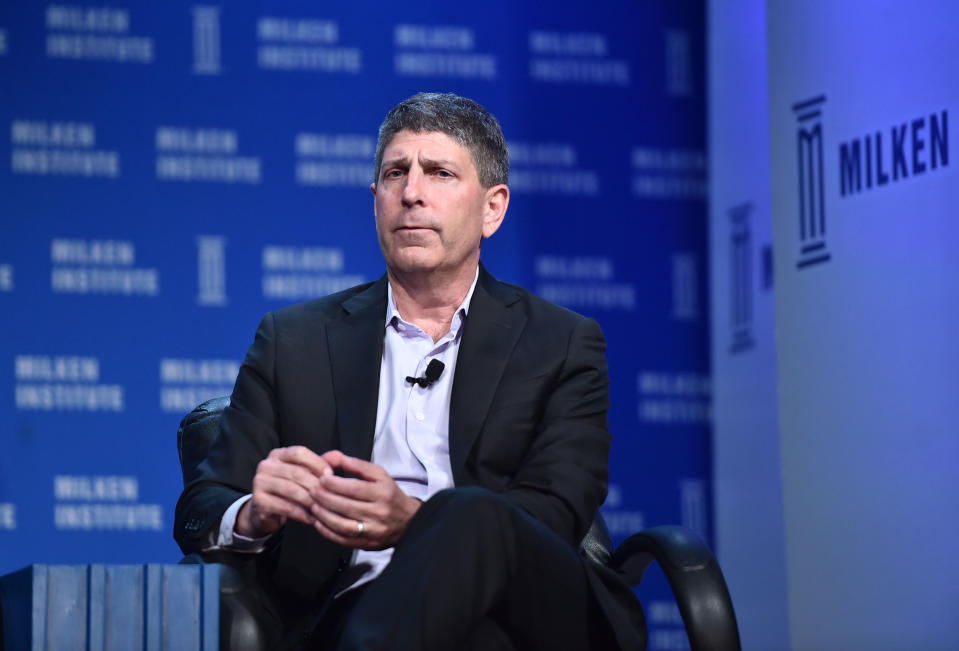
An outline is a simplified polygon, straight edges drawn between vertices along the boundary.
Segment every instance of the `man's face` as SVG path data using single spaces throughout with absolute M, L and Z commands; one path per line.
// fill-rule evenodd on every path
M 372 186 L 378 239 L 389 269 L 399 273 L 471 271 L 477 263 L 481 238 L 491 236 L 498 227 L 508 202 L 507 186 L 483 188 L 468 150 L 443 132 L 414 133 L 405 130 L 397 133 L 384 150 L 379 176 Z

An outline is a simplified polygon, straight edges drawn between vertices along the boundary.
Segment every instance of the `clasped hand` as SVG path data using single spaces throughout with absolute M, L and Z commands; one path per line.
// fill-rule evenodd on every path
M 259 463 L 253 482 L 253 495 L 239 511 L 235 526 L 236 533 L 257 539 L 275 532 L 290 519 L 313 526 L 325 538 L 344 546 L 369 550 L 383 549 L 392 546 L 400 539 L 409 521 L 421 505 L 420 501 L 405 494 L 381 466 L 334 451 L 319 455 L 302 446 L 273 449 L 267 458 Z M 352 477 L 342 477 L 335 474 L 338 469 Z M 361 534 L 358 522 L 363 522 Z

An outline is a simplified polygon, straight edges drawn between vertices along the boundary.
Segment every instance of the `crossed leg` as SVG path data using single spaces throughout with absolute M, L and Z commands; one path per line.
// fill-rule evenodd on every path
M 523 649 L 576 650 L 589 649 L 603 625 L 591 597 L 583 563 L 576 550 L 543 525 L 489 490 L 477 488 L 459 488 L 440 492 L 425 503 L 411 522 L 387 569 L 363 593 L 347 616 L 337 649 L 344 651 L 448 651 L 452 649 Z

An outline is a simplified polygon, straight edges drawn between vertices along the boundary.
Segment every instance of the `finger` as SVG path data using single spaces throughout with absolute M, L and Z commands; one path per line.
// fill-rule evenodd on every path
M 259 463 L 256 476 L 268 477 L 286 480 L 293 482 L 304 488 L 308 492 L 312 490 L 319 482 L 319 478 L 311 471 L 302 466 L 273 458 L 269 458 Z
M 345 455 L 338 451 L 332 451 L 324 455 L 324 459 L 333 467 L 344 471 L 355 476 L 368 481 L 374 481 L 382 479 L 388 476 L 388 473 L 380 466 L 371 462 Z
M 344 536 L 330 529 L 318 520 L 314 520 L 314 527 L 318 533 L 327 539 L 339 545 L 350 548 L 369 550 L 382 549 L 382 546 L 372 540 L 367 538 L 365 534 L 361 537 L 351 536 Z
M 360 501 L 325 491 L 321 488 L 314 492 L 314 501 L 310 508 L 314 515 L 317 507 L 352 522 L 359 520 L 369 523 L 375 522 L 383 523 L 383 510 L 378 502 L 372 502 Z M 344 534 L 350 533 L 344 529 Z
M 354 517 L 344 516 L 329 510 L 318 504 L 314 504 L 311 511 L 315 521 L 320 523 L 330 532 L 344 539 L 358 538 L 358 521 L 363 521 L 365 526 L 363 536 L 369 539 L 375 538 L 375 533 L 371 530 L 377 528 L 375 524 L 362 519 L 361 517 Z
M 322 493 L 310 508 L 310 513 L 314 518 L 321 517 L 326 517 L 327 526 L 338 531 L 345 536 L 351 536 L 358 520 L 364 522 L 368 528 L 371 527 L 380 530 L 388 526 L 384 515 L 388 515 L 379 504 L 371 502 L 359 502 L 327 493 Z M 327 513 L 337 518 L 327 517 Z
M 254 498 L 251 504 L 252 511 L 251 519 L 268 517 L 273 518 L 286 518 L 293 519 L 306 524 L 313 524 L 315 519 L 309 508 L 269 494 L 264 494 Z
M 367 481 L 362 479 L 347 478 L 334 475 L 322 477 L 312 489 L 311 493 L 316 500 L 322 492 L 330 493 L 334 495 L 362 502 L 373 502 L 381 498 L 383 492 L 376 482 Z
M 306 488 L 298 483 L 285 478 L 262 474 L 257 474 L 253 481 L 253 491 L 254 497 L 269 495 L 276 499 L 293 504 L 297 504 L 307 509 L 313 504 L 312 490 Z
M 330 450 L 321 455 L 321 458 L 333 468 L 339 468 L 343 458 L 346 456 L 341 451 L 334 449 L 335 450 Z
M 270 452 L 270 456 L 288 463 L 299 465 L 307 469 L 314 475 L 318 477 L 331 473 L 330 464 L 319 455 L 304 446 L 291 446 L 284 448 L 276 448 Z

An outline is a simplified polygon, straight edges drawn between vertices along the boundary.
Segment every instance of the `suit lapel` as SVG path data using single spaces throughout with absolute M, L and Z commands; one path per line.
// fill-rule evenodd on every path
M 449 439 L 451 468 L 454 478 L 460 477 L 464 464 L 484 422 L 497 387 L 511 353 L 522 332 L 526 322 L 526 315 L 523 310 L 510 306 L 518 300 L 518 295 L 507 286 L 496 281 L 481 265 L 479 279 L 471 301 L 456 364 L 450 409 Z
M 334 392 L 337 408 L 337 428 L 339 436 L 339 449 L 345 454 L 367 460 L 371 458 L 377 409 L 380 369 L 383 350 L 387 279 L 385 275 L 368 289 L 346 300 L 341 306 L 347 314 L 342 319 L 330 322 L 327 328 L 327 334 Z

